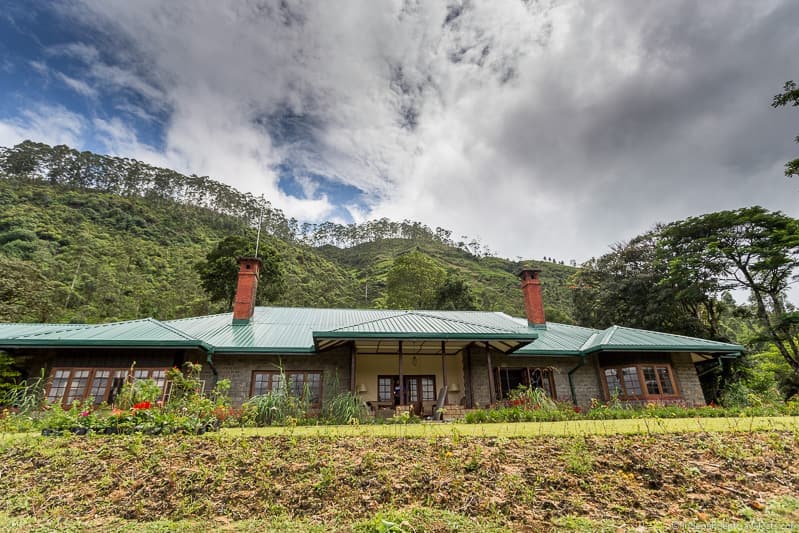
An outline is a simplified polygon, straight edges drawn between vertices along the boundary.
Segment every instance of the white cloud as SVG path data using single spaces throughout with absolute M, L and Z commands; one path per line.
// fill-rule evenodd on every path
M 83 117 L 66 109 L 62 106 L 40 105 L 40 106 L 23 111 L 19 119 L 0 120 L 0 146 L 12 146 L 28 139 L 53 145 L 82 146 L 82 139 L 86 126 Z
M 45 63 L 41 61 L 34 61 L 29 62 L 30 66 L 40 75 L 44 77 L 49 77 L 49 70 Z
M 51 55 L 63 55 L 78 59 L 88 64 L 96 62 L 99 58 L 100 54 L 96 47 L 82 42 L 72 42 L 74 43 L 69 43 L 52 46 L 45 50 Z
M 656 2 L 523 2 L 507 0 L 442 4 L 422 2 L 216 2 L 205 4 L 149 1 L 112 3 L 88 0 L 72 10 L 73 16 L 96 29 L 111 46 L 102 58 L 90 44 L 63 49 L 86 62 L 91 85 L 142 96 L 149 106 L 143 112 L 166 111 L 165 147 L 159 154 L 122 132 L 121 124 L 106 124 L 117 150 L 141 151 L 152 161 L 162 158 L 181 170 L 211 175 L 243 190 L 262 193 L 293 217 L 321 221 L 335 208 L 326 197 L 291 198 L 279 190 L 274 166 L 284 163 L 361 188 L 367 193 L 368 208 L 348 207 L 355 220 L 379 216 L 414 219 L 479 237 L 503 255 L 583 260 L 664 220 L 756 203 L 799 216 L 796 185 L 782 177 L 781 163 L 794 156 L 795 115 L 767 106 L 781 84 L 799 70 L 799 35 L 794 28 L 799 6 L 793 2 L 724 3 Z
M 97 91 L 84 81 L 74 78 L 60 72 L 55 75 L 59 79 L 70 88 L 81 95 L 92 98 L 97 96 Z

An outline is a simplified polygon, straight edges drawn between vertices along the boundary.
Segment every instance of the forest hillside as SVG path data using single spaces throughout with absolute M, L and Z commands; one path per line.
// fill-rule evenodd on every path
M 11 148 L 0 148 L 0 321 L 95 322 L 151 317 L 166 319 L 226 311 L 222 302 L 212 301 L 202 288 L 195 266 L 223 239 L 234 234 L 254 242 L 262 210 L 262 240 L 277 252 L 283 274 L 283 291 L 270 305 L 369 308 L 386 306 L 386 278 L 396 258 L 415 250 L 425 255 L 444 271 L 469 285 L 476 308 L 523 316 L 523 304 L 516 272 L 523 266 L 543 269 L 544 295 L 550 319 L 571 322 L 572 311 L 569 279 L 576 269 L 553 261 L 513 261 L 496 257 L 477 241 L 455 242 L 446 228 L 431 229 L 417 222 L 380 220 L 361 224 L 300 224 L 271 206 L 266 198 L 245 194 L 206 177 L 189 176 L 133 160 L 73 150 L 65 146 L 52 147 L 27 141 Z

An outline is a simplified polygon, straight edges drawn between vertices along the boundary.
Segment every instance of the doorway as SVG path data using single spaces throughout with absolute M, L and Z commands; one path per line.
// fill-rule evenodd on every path
M 435 375 L 404 375 L 404 397 L 406 405 L 412 405 L 414 413 L 418 416 L 426 414 L 428 403 L 431 409 L 436 400 Z M 400 402 L 399 375 L 380 375 L 378 381 L 379 403 L 390 401 L 395 408 Z

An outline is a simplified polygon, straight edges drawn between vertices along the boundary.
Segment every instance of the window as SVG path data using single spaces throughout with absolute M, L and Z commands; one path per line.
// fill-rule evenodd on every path
M 400 377 L 388 376 L 379 376 L 378 379 L 378 402 L 389 402 L 393 401 L 393 389 L 394 379 L 398 380 Z
M 287 371 L 282 373 L 278 371 L 254 371 L 251 391 L 253 396 L 280 391 L 285 385 L 292 396 L 307 399 L 310 404 L 317 407 L 321 405 L 322 389 L 322 373 L 318 371 Z
M 495 368 L 495 374 L 497 386 L 497 390 L 501 398 L 507 398 L 510 392 L 519 387 L 527 387 L 538 388 L 544 390 L 550 398 L 555 399 L 556 395 L 553 372 L 551 368 L 503 368 Z
M 83 400 L 86 394 L 90 370 L 73 370 L 69 391 L 66 397 L 66 403 L 69 404 L 76 400 Z
M 607 392 L 609 396 L 617 396 L 624 400 L 656 400 L 666 398 L 676 398 L 678 394 L 670 365 L 664 364 L 657 364 L 642 363 L 638 364 L 630 364 L 618 367 L 604 368 L 602 374 Z
M 68 368 L 56 368 L 51 371 L 51 377 L 46 397 L 49 402 L 62 401 L 66 406 L 77 400 L 82 401 L 92 397 L 96 405 L 104 402 L 113 403 L 114 399 L 128 380 L 143 379 L 152 379 L 163 390 L 166 383 L 166 369 L 134 369 L 132 376 L 129 369 Z

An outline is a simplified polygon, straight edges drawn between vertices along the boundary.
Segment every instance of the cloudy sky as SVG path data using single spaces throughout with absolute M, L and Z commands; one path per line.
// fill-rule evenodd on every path
M 500 255 L 582 261 L 661 222 L 712 211 L 757 204 L 799 217 L 799 180 L 784 178 L 783 163 L 798 156 L 799 108 L 771 109 L 771 99 L 787 79 L 799 79 L 799 2 L 762 0 L 742 2 L 494 0 L 453 2 L 413 1 L 138 1 L 0 2 L 0 145 L 10 146 L 26 138 L 136 158 L 189 173 L 211 176 L 243 190 L 266 194 L 273 204 L 302 221 L 360 221 L 375 217 L 408 218 L 480 239 Z

